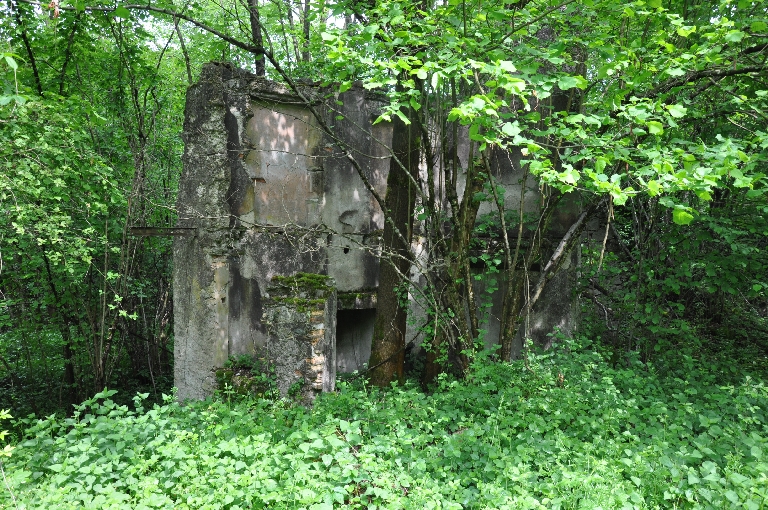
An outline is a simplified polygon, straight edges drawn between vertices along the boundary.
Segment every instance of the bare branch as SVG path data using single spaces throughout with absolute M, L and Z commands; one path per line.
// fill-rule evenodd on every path
M 121 7 L 129 10 L 146 11 L 165 14 L 174 18 L 182 19 L 191 23 L 197 27 L 216 36 L 234 46 L 256 55 L 266 54 L 266 50 L 245 42 L 239 40 L 200 22 L 191 16 L 168 9 L 161 8 L 150 5 L 126 4 Z M 86 12 L 112 12 L 116 9 L 109 7 L 85 7 Z M 36 0 L 16 0 L 20 2 L 40 7 L 44 9 L 48 6 Z M 70 11 L 79 11 L 76 7 L 62 6 L 59 9 Z
M 643 97 L 653 98 L 676 87 L 682 86 L 689 82 L 697 81 L 706 78 L 720 78 L 745 74 L 762 72 L 768 69 L 768 65 L 753 66 L 738 68 L 710 68 L 688 73 L 682 77 L 670 80 L 661 84 L 655 89 Z
M 550 259 L 542 270 L 535 288 L 524 308 L 528 314 L 534 305 L 538 300 L 546 284 L 557 272 L 564 262 L 567 255 L 569 255 L 573 247 L 581 234 L 587 225 L 587 221 L 598 208 L 607 201 L 607 196 L 595 202 L 585 209 L 569 229 L 560 242 Z

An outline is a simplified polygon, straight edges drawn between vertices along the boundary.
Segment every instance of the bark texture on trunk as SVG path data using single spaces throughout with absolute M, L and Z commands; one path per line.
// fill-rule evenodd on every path
M 263 49 L 263 37 L 261 29 L 259 8 L 258 4 L 258 0 L 249 0 L 250 14 L 250 21 L 253 43 L 256 48 Z M 265 76 L 265 62 L 264 55 L 255 55 L 255 74 L 258 76 Z
M 403 380 L 407 310 L 407 285 L 411 262 L 411 247 L 403 242 L 401 236 L 408 242 L 411 238 L 416 192 L 412 183 L 417 176 L 420 156 L 419 131 L 414 124 L 407 125 L 395 115 L 393 122 L 392 157 L 387 183 L 385 206 L 387 217 L 383 234 L 383 246 L 377 295 L 377 311 L 369 366 L 371 370 L 370 379 L 373 384 L 384 387 L 396 380 Z M 412 118 L 410 109 L 406 114 Z

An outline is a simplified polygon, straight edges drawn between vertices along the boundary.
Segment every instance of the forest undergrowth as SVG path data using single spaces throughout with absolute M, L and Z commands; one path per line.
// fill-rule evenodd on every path
M 224 393 L 209 401 L 179 405 L 170 394 L 163 404 L 144 408 L 139 394 L 133 408 L 114 403 L 108 390 L 78 406 L 73 418 L 19 419 L 2 462 L 4 481 L 0 497 L 1 508 L 126 508 L 227 509 L 250 508 L 428 508 L 739 508 L 758 509 L 768 507 L 768 393 L 755 358 L 734 363 L 732 356 L 673 351 L 647 364 L 631 353 L 617 360 L 599 344 L 583 339 L 561 341 L 559 346 L 545 353 L 529 353 L 526 359 L 505 364 L 479 359 L 465 381 L 442 379 L 430 393 L 411 383 L 385 390 L 370 387 L 360 380 L 340 383 L 338 392 L 321 396 L 311 410 L 282 399 L 243 399 Z

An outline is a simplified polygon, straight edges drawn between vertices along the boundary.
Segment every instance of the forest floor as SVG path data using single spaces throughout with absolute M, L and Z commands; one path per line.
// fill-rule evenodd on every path
M 340 382 L 338 392 L 321 396 L 311 410 L 284 399 L 243 399 L 224 393 L 209 401 L 181 406 L 169 395 L 162 406 L 142 407 L 142 396 L 137 396 L 133 408 L 113 403 L 110 391 L 80 405 L 74 417 L 22 421 L 23 435 L 13 440 L 15 448 L 3 461 L 4 488 L 0 490 L 0 508 L 186 508 L 193 509 L 292 508 L 497 508 L 741 508 L 756 509 L 768 507 L 768 393 L 760 367 L 766 364 L 759 358 L 734 363 L 730 354 L 671 352 L 648 364 L 631 355 L 617 357 L 602 346 L 583 340 L 565 342 L 547 353 L 531 353 L 523 360 L 504 364 L 478 359 L 465 381 L 444 379 L 429 393 L 412 383 L 382 391 L 357 382 Z

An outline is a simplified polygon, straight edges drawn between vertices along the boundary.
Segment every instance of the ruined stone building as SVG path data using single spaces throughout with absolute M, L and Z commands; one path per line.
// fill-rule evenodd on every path
M 362 249 L 374 245 L 384 221 L 379 207 L 338 145 L 318 128 L 317 120 L 301 100 L 281 85 L 217 63 L 204 66 L 199 82 L 188 90 L 184 129 L 186 150 L 178 197 L 179 231 L 189 234 L 177 237 L 174 243 L 175 381 L 180 399 L 203 398 L 213 393 L 216 367 L 222 367 L 229 357 L 245 354 L 266 357 L 273 361 L 281 392 L 298 383 L 304 393 L 333 389 L 336 372 L 351 372 L 362 368 L 369 358 L 375 313 L 378 266 L 375 250 Z M 379 116 L 381 98 L 361 88 L 354 88 L 314 105 L 337 136 L 353 149 L 374 189 L 383 197 L 389 164 L 390 125 L 372 122 Z M 570 295 L 561 289 L 545 300 L 536 325 L 542 331 L 569 324 Z M 491 313 L 487 342 L 493 344 L 498 337 L 499 304 Z M 307 277 L 289 278 L 300 273 L 327 275 L 328 279 Z M 315 98 L 320 92 L 307 89 L 307 94 Z

